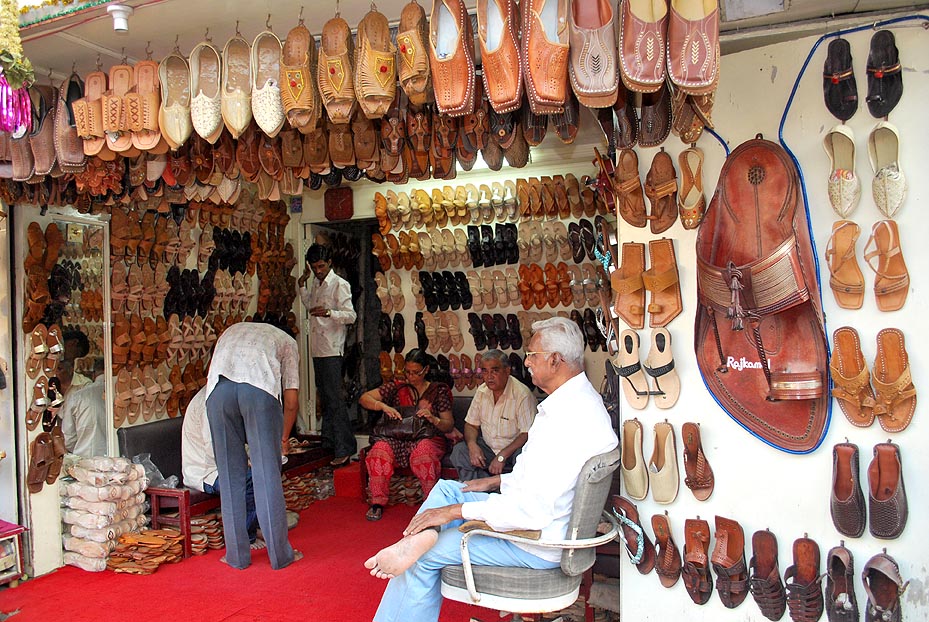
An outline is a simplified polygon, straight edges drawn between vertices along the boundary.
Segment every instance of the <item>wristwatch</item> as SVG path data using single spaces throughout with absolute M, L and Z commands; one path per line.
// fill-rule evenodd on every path
M 497 455 L 496 458 L 497 461 L 501 463 L 505 463 L 506 459 L 503 455 Z
M 331 315 L 331 310 L 328 309 L 327 308 L 325 317 L 330 317 Z

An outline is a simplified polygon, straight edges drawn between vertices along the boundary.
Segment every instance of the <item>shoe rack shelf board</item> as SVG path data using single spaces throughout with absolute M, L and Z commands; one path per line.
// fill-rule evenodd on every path
M 719 407 L 702 383 L 692 347 L 696 299 L 695 231 L 685 231 L 678 222 L 665 235 L 675 239 L 685 311 L 670 324 L 675 362 L 682 386 L 680 402 L 668 412 L 651 405 L 635 411 L 621 398 L 621 419 L 637 417 L 644 427 L 643 452 L 646 464 L 653 449 L 653 424 L 666 419 L 674 425 L 681 482 L 678 498 L 668 506 L 655 503 L 650 495 L 636 504 L 647 533 L 652 534 L 650 516 L 669 512 L 671 532 L 679 549 L 684 552 L 684 520 L 699 516 L 713 526 L 715 515 L 739 521 L 746 540 L 745 560 L 750 561 L 752 533 L 769 528 L 777 537 L 780 575 L 793 563 L 792 544 L 806 534 L 819 545 L 823 574 L 827 552 L 842 540 L 854 556 L 856 597 L 863 620 L 867 596 L 860 578 L 864 564 L 885 547 L 911 585 L 901 600 L 904 620 L 929 620 L 929 602 L 923 597 L 929 578 L 924 560 L 929 556 L 929 543 L 919 529 L 927 522 L 929 488 L 918 475 L 929 470 L 929 454 L 922 448 L 929 431 L 925 393 L 907 430 L 889 435 L 875 422 L 869 429 L 852 426 L 834 400 L 831 420 L 820 448 L 808 455 L 793 455 L 776 450 L 748 434 Z M 835 328 L 852 325 L 858 331 L 865 360 L 873 373 L 878 330 L 894 326 L 904 333 L 917 393 L 929 390 L 918 383 L 929 376 L 929 361 L 918 345 L 929 343 L 929 325 L 920 318 L 929 304 L 929 292 L 915 267 L 929 262 L 929 221 L 924 215 L 929 189 L 929 177 L 921 172 L 926 129 L 923 107 L 929 95 L 929 40 L 919 26 L 893 28 L 903 67 L 904 95 L 888 118 L 900 132 L 900 162 L 909 184 L 908 196 L 895 218 L 912 280 L 905 306 L 897 312 L 879 312 L 873 291 L 874 277 L 862 255 L 873 224 L 883 217 L 872 200 L 867 137 L 878 121 L 868 113 L 866 66 L 872 30 L 849 35 L 860 107 L 846 125 L 855 135 L 857 173 L 861 181 L 861 201 L 849 217 L 862 228 L 855 253 L 865 278 L 865 298 L 862 310 L 840 309 L 829 287 L 829 274 L 824 254 L 835 216 L 826 193 L 831 167 L 821 142 L 827 131 L 839 122 L 825 108 L 821 75 L 828 45 L 819 46 L 800 83 L 783 136 L 800 163 L 807 190 L 829 345 Z M 778 125 L 794 81 L 817 36 L 724 56 L 713 119 L 732 150 L 761 131 L 766 139 L 777 141 Z M 840 535 L 830 517 L 834 445 L 846 440 L 859 446 L 861 487 L 868 498 L 868 470 L 874 445 L 890 440 L 899 446 L 909 502 L 908 527 L 897 540 L 876 540 L 867 529 L 859 539 Z M 706 606 L 694 605 L 681 582 L 670 589 L 663 588 L 654 573 L 642 575 L 623 557 L 621 568 L 621 615 L 623 619 L 647 621 L 680 620 L 715 622 L 764 619 L 751 596 L 734 611 L 726 610 L 715 590 Z M 715 475 L 715 490 L 709 500 L 699 503 L 683 483 L 681 424 L 687 421 L 700 422 L 703 447 Z M 704 186 L 709 204 L 725 157 L 720 146 L 709 136 L 697 143 L 705 151 Z M 620 242 L 644 242 L 658 237 L 620 222 Z M 637 149 L 643 179 L 654 150 Z M 671 136 L 664 148 L 675 155 L 687 146 Z M 650 330 L 638 331 L 646 351 Z M 714 535 L 710 541 L 710 555 L 717 541 Z
M 62 557 L 59 485 L 66 474 L 63 467 L 59 480 L 52 484 L 45 484 L 38 493 L 30 494 L 26 488 L 27 474 L 30 460 L 29 443 L 42 429 L 41 424 L 34 431 L 26 431 L 25 419 L 32 397 L 33 380 L 25 375 L 25 357 L 18 354 L 17 363 L 21 365 L 16 371 L 15 378 L 17 395 L 15 415 L 18 419 L 15 433 L 0 435 L 0 441 L 9 443 L 12 450 L 15 442 L 19 500 L 22 523 L 28 529 L 23 535 L 24 559 L 28 576 L 41 576 L 62 566 Z M 85 225 L 103 228 L 102 249 L 109 249 L 108 227 L 106 221 L 90 216 L 82 215 L 72 208 L 50 208 L 45 215 L 40 215 L 38 207 L 17 204 L 17 217 L 12 223 L 14 232 L 14 270 L 10 271 L 16 278 L 16 302 L 11 311 L 11 339 L 16 339 L 16 352 L 26 353 L 28 336 L 22 330 L 25 279 L 24 262 L 28 249 L 26 230 L 30 222 L 38 222 L 43 231 L 49 223 L 55 222 L 60 226 L 67 241 L 67 230 L 71 225 L 81 229 Z M 113 396 L 112 369 L 109 353 L 111 349 L 110 333 L 107 328 L 110 324 L 110 301 L 109 278 L 103 278 L 103 356 L 105 364 L 105 396 Z M 118 456 L 115 428 L 107 426 L 108 455 Z M 109 253 L 105 251 L 101 254 L 103 275 L 109 275 Z M 112 399 L 107 399 L 107 421 L 112 421 Z M 13 460 L 0 462 L 0 468 L 12 468 Z M 69 322 L 66 315 L 61 327 Z

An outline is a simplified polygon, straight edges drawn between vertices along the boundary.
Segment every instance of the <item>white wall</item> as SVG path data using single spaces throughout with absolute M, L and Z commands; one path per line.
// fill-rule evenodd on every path
M 645 428 L 644 449 L 646 462 L 652 452 L 652 424 L 667 417 L 676 429 L 680 465 L 680 425 L 687 421 L 701 422 L 704 448 L 715 473 L 716 490 L 707 502 L 698 502 L 684 485 L 682 464 L 680 496 L 670 506 L 658 505 L 648 498 L 637 505 L 649 535 L 651 515 L 669 510 L 673 536 L 682 552 L 684 519 L 700 516 L 713 526 L 714 514 L 740 521 L 746 535 L 746 564 L 751 559 L 751 535 L 768 527 L 778 538 L 781 576 L 792 563 L 792 542 L 806 533 L 820 545 L 823 573 L 827 551 L 842 539 L 855 558 L 856 592 L 863 620 L 866 596 L 859 577 L 864 563 L 883 548 L 899 563 L 903 578 L 912 581 L 902 601 L 905 620 L 929 620 L 929 602 L 926 598 L 928 542 L 921 529 L 927 522 L 926 484 L 921 476 L 929 469 L 929 456 L 921 442 L 929 431 L 929 423 L 920 405 L 908 430 L 890 436 L 876 423 L 869 429 L 854 428 L 834 402 L 831 423 L 822 446 L 811 455 L 794 456 L 776 450 L 747 434 L 719 408 L 703 385 L 693 353 L 693 322 L 696 310 L 695 235 L 676 224 L 666 235 L 675 238 L 685 304 L 684 314 L 671 323 L 676 364 L 683 385 L 680 403 L 670 411 L 635 411 L 622 402 L 623 419 L 637 416 Z M 924 212 L 929 179 L 924 170 L 927 131 L 923 112 L 929 92 L 929 41 L 921 27 L 894 28 L 904 68 L 904 96 L 889 118 L 900 129 L 902 167 L 909 181 L 909 195 L 896 218 L 912 283 L 904 309 L 890 314 L 877 311 L 873 294 L 874 276 L 863 262 L 862 253 L 873 223 L 882 218 L 871 197 L 871 173 L 867 153 L 867 136 L 877 121 L 868 113 L 866 65 L 872 31 L 849 35 L 860 102 L 858 113 L 847 124 L 855 133 L 857 173 L 862 181 L 862 201 L 850 217 L 862 227 L 856 255 L 865 277 L 866 293 L 864 308 L 852 312 L 838 308 L 828 287 L 829 276 L 823 255 L 835 217 L 825 192 L 830 165 L 821 145 L 825 132 L 837 122 L 824 106 L 821 75 L 828 45 L 825 41 L 817 50 L 803 78 L 785 128 L 785 139 L 800 161 L 808 191 L 813 234 L 820 263 L 827 337 L 839 326 L 850 325 L 858 329 L 868 367 L 873 367 L 876 333 L 883 327 L 898 327 L 904 332 L 914 381 L 922 404 L 929 398 L 925 381 L 929 361 L 921 346 L 929 342 L 929 327 L 917 321 L 929 302 L 920 266 L 926 265 L 929 222 Z M 859 445 L 861 464 L 860 477 L 867 498 L 867 470 L 874 444 L 889 439 L 900 445 L 909 504 L 909 522 L 901 538 L 891 541 L 874 540 L 867 531 L 860 539 L 843 538 L 835 529 L 829 515 L 833 444 L 847 440 Z M 732 149 L 759 133 L 776 142 L 778 125 L 794 81 L 816 37 L 725 56 L 714 114 L 715 125 Z M 624 560 L 622 566 L 622 617 L 627 620 L 764 620 L 751 597 L 734 611 L 725 610 L 716 592 L 704 607 L 693 604 L 681 581 L 671 589 L 662 588 L 655 573 L 644 576 Z M 711 136 L 703 136 L 698 145 L 706 151 L 705 185 L 709 202 L 725 156 L 721 147 Z M 621 230 L 622 241 L 644 241 L 654 237 L 625 225 Z M 643 178 L 655 150 L 638 150 Z M 684 146 L 673 138 L 665 145 L 674 157 Z

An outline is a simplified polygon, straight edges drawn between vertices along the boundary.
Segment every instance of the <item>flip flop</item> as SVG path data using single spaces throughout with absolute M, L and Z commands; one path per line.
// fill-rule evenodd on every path
M 381 519 L 383 514 L 383 506 L 375 504 L 371 506 L 366 513 L 365 518 L 369 521 L 377 521 Z

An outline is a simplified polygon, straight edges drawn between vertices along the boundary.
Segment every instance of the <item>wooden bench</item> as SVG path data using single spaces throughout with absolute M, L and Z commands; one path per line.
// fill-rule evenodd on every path
M 119 428 L 117 434 L 120 454 L 128 458 L 145 453 L 150 454 L 151 460 L 158 468 L 164 477 L 177 476 L 180 486 L 175 488 L 149 486 L 145 491 L 149 498 L 151 507 L 151 528 L 157 529 L 164 525 L 177 526 L 183 537 L 184 558 L 191 557 L 191 518 L 220 507 L 220 498 L 183 485 L 181 458 L 182 418 L 170 418 L 136 426 Z M 328 464 L 332 457 L 332 452 L 321 447 L 318 437 L 300 437 L 312 441 L 306 452 L 290 454 L 283 470 L 292 476 L 299 475 Z M 178 516 L 166 516 L 165 512 L 176 512 Z

